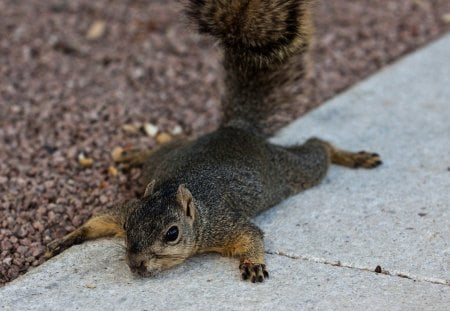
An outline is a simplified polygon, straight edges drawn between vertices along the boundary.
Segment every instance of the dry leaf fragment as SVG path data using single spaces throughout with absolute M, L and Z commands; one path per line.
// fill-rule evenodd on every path
M 90 26 L 87 32 L 86 37 L 89 40 L 95 40 L 99 38 L 104 35 L 106 27 L 106 23 L 104 21 L 98 20 L 97 20 Z
M 92 167 L 94 160 L 91 158 L 89 158 L 85 157 L 84 153 L 82 151 L 78 156 L 78 160 L 79 164 L 83 167 L 88 168 Z
M 115 147 L 111 153 L 112 158 L 114 162 L 120 162 L 120 159 L 121 161 L 123 151 L 124 151 L 122 147 Z
M 109 174 L 114 177 L 118 175 L 118 171 L 117 168 L 116 168 L 113 166 L 109 166 L 108 171 Z
M 172 136 L 170 134 L 163 132 L 159 134 L 158 134 L 156 138 L 157 143 L 159 144 L 163 144 L 168 142 L 172 140 Z
M 81 158 L 83 159 L 79 159 L 79 162 L 82 167 L 88 168 L 92 167 L 93 163 L 93 159 L 91 158 Z
M 103 180 L 99 183 L 99 187 L 100 189 L 104 189 L 108 187 L 110 185 L 104 180 Z
M 442 15 L 442 19 L 444 23 L 449 24 L 450 24 L 450 13 L 445 13 L 447 14 Z
M 123 126 L 122 124 L 122 129 L 126 132 L 130 134 L 135 134 L 139 132 L 141 128 L 141 125 L 139 124 L 124 124 Z
M 426 10 L 430 8 L 430 3 L 425 0 L 414 0 L 414 3 L 420 8 Z
M 96 285 L 94 284 L 86 284 L 85 287 L 91 289 L 97 288 L 96 287 Z

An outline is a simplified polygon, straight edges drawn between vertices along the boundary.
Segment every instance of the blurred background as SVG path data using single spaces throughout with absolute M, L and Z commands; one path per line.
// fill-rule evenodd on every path
M 94 212 L 110 207 L 120 200 L 134 196 L 141 191 L 138 183 L 139 169 L 123 172 L 117 168 L 112 159 L 112 152 L 118 148 L 153 147 L 158 143 L 178 135 L 193 137 L 214 129 L 218 122 L 221 84 L 220 52 L 214 42 L 191 31 L 182 16 L 179 2 L 172 0 L 30 0 L 24 1 L 0 0 L 0 286 L 41 263 L 46 244 L 79 226 Z M 311 53 L 312 66 L 301 86 L 293 86 L 302 90 L 287 111 L 280 112 L 279 123 L 274 129 L 298 117 L 405 54 L 435 39 L 450 29 L 450 1 L 446 0 L 336 0 L 332 1 L 320 0 L 315 7 L 316 37 Z

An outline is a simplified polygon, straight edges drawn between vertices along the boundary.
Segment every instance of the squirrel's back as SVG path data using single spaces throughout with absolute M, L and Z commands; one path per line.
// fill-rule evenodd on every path
M 224 52 L 225 84 L 225 92 L 222 102 L 222 110 L 223 114 L 222 125 L 232 125 L 248 128 L 263 133 L 266 126 L 265 122 L 273 113 L 279 109 L 281 104 L 290 99 L 283 96 L 272 96 L 277 90 L 291 81 L 300 78 L 303 72 L 303 61 L 302 57 L 309 46 L 311 34 L 311 6 L 312 0 L 185 0 L 187 14 L 198 29 L 200 33 L 205 33 L 213 36 L 219 40 Z M 297 56 L 293 62 L 293 56 Z

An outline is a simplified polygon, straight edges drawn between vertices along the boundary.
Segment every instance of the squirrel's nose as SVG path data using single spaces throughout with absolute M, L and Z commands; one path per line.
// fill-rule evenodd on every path
M 129 266 L 131 271 L 134 273 L 143 274 L 146 272 L 147 272 L 147 268 L 146 268 L 144 260 L 140 260 L 134 259 L 129 258 L 128 263 Z

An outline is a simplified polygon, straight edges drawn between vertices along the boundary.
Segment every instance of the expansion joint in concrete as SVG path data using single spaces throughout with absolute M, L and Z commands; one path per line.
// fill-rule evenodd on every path
M 380 274 L 407 279 L 411 280 L 415 282 L 426 282 L 441 285 L 450 286 L 450 280 L 446 280 L 435 278 L 423 277 L 414 275 L 407 273 L 395 271 L 390 271 L 383 269 L 381 265 L 372 268 L 368 267 L 358 266 L 350 263 L 346 263 L 339 260 L 328 260 L 328 259 L 305 255 L 298 255 L 288 254 L 282 251 L 266 251 L 267 254 L 274 255 L 282 256 L 288 258 L 296 260 L 302 260 L 322 264 L 331 266 L 351 269 L 361 271 L 371 272 L 373 273 Z

